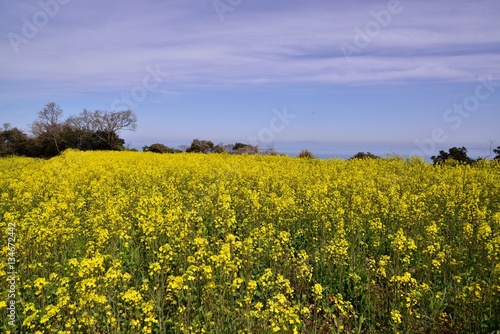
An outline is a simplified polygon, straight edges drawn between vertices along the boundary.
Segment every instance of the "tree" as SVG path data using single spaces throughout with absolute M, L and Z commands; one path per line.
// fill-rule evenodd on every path
M 107 112 L 99 110 L 91 111 L 84 109 L 78 116 L 68 118 L 66 125 L 71 129 L 73 137 L 77 143 L 77 148 L 90 150 L 95 149 L 104 149 L 108 150 L 123 149 L 124 141 L 117 134 L 122 130 L 129 130 L 134 131 L 137 127 L 137 116 L 130 110 L 123 111 Z
M 92 113 L 87 113 L 87 117 L 89 117 L 89 121 L 93 126 L 99 130 L 117 133 L 122 130 L 128 130 L 135 131 L 137 127 L 137 116 L 130 110 L 122 111 L 106 112 L 97 110 Z
M 191 144 L 191 146 L 186 149 L 186 152 L 191 153 L 209 153 L 213 151 L 214 147 L 214 143 L 211 141 L 204 140 L 194 139 Z
M 349 160 L 356 159 L 379 159 L 380 157 L 375 155 L 370 152 L 364 153 L 366 152 L 358 152 L 358 153 L 349 159 Z
M 214 146 L 212 150 L 212 153 L 222 154 L 223 153 L 228 153 L 228 145 L 218 144 Z
M 89 150 L 93 149 L 91 142 L 95 132 L 95 128 L 93 125 L 91 112 L 85 109 L 77 116 L 71 116 L 67 119 L 65 123 L 66 127 L 66 135 L 70 141 L 71 141 L 75 148 L 83 150 Z
M 169 147 L 159 143 L 155 143 L 149 146 L 144 146 L 143 148 L 143 152 L 163 153 L 180 153 L 181 151 L 176 149 L 170 148 Z
M 310 151 L 306 149 L 303 149 L 298 155 L 297 157 L 300 158 L 311 158 L 309 159 L 315 158 L 313 153 Z
M 431 159 L 432 160 L 434 165 L 439 164 L 441 164 L 448 160 L 453 160 L 462 163 L 471 164 L 475 161 L 467 156 L 467 149 L 464 147 L 458 148 L 456 147 L 452 147 L 446 152 L 442 150 L 439 151 L 439 155 L 437 156 L 432 156 Z
M 24 155 L 29 138 L 25 133 L 16 128 L 11 128 L 9 123 L 4 124 L 4 130 L 0 134 L 0 156 L 13 155 Z
M 18 154 L 33 157 L 44 157 L 49 158 L 57 155 L 66 148 L 73 148 L 84 150 L 124 150 L 125 141 L 117 135 L 122 130 L 135 130 L 137 126 L 137 117 L 131 110 L 108 112 L 98 110 L 92 111 L 84 109 L 79 115 L 63 120 L 63 109 L 53 101 L 45 105 L 44 109 L 38 112 L 38 119 L 31 124 L 31 132 L 33 136 L 29 137 L 16 128 L 12 129 L 9 123 L 3 123 L 3 131 L 0 130 L 0 155 Z
M 250 145 L 238 142 L 236 142 L 232 148 L 233 151 L 236 151 L 241 148 L 246 148 L 244 147 L 250 146 Z
M 61 134 L 63 125 L 62 124 L 61 119 L 63 115 L 63 111 L 60 106 L 53 102 L 49 102 L 44 108 L 44 109 L 38 112 L 38 120 L 34 121 L 31 126 L 31 132 L 37 137 L 41 138 L 43 142 L 50 143 L 54 148 L 49 148 L 49 151 L 55 150 L 57 155 L 61 150 Z
M 492 151 L 497 155 L 495 156 L 497 157 L 493 158 L 499 160 L 500 158 L 500 146 L 497 147 L 497 148 Z
M 137 127 L 137 117 L 131 110 L 108 112 L 97 110 L 93 112 L 85 111 L 84 109 L 83 116 L 84 121 L 90 126 L 94 133 L 100 137 L 103 140 L 107 141 L 109 145 L 115 149 L 123 148 L 122 140 L 118 137 L 118 133 L 122 130 L 127 130 L 134 131 Z
M 253 146 L 248 144 L 245 144 L 237 142 L 232 148 L 232 153 L 235 154 L 257 154 L 259 153 L 258 148 L 257 146 Z

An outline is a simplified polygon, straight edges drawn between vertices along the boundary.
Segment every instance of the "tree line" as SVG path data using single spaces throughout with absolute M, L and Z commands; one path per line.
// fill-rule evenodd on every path
M 159 143 L 152 144 L 152 145 L 143 147 L 143 152 L 166 153 L 179 153 L 183 152 L 192 153 L 218 153 L 241 154 L 271 154 L 276 155 L 277 153 L 272 148 L 264 150 L 262 150 L 257 146 L 237 142 L 234 144 L 215 144 L 209 140 L 194 139 L 190 146 L 186 146 L 184 150 L 174 149 Z
M 16 128 L 12 128 L 9 123 L 5 123 L 0 134 L 0 156 L 17 155 L 32 157 L 50 158 L 69 148 L 81 150 L 126 150 L 125 141 L 119 137 L 119 131 L 128 130 L 134 131 L 137 127 L 137 117 L 131 110 L 107 112 L 99 110 L 91 111 L 84 109 L 80 114 L 64 119 L 61 107 L 54 102 L 49 102 L 38 114 L 38 118 L 30 126 L 31 136 Z M 278 155 L 278 153 L 271 148 L 263 150 L 258 146 L 241 143 L 229 144 L 215 144 L 209 140 L 194 139 L 190 145 L 181 150 L 172 148 L 160 143 L 143 146 L 142 150 L 146 152 L 161 153 L 178 153 L 182 152 L 195 153 L 262 154 Z M 453 147 L 446 152 L 441 150 L 437 156 L 432 156 L 431 159 L 436 166 L 450 160 L 460 163 L 471 164 L 477 161 L 468 157 L 466 147 Z M 359 152 L 350 159 L 375 159 L 380 158 L 372 153 Z M 303 150 L 297 157 L 304 158 L 315 158 L 309 150 Z M 500 159 L 500 146 L 493 150 L 496 155 L 493 159 Z
M 49 102 L 38 114 L 38 118 L 29 125 L 31 136 L 17 128 L 12 128 L 9 123 L 4 123 L 3 128 L 0 132 L 0 156 L 19 155 L 31 157 L 49 158 L 57 155 L 63 151 L 71 148 L 85 151 L 90 150 L 126 150 L 125 141 L 119 137 L 119 131 L 128 130 L 134 131 L 137 127 L 137 117 L 131 110 L 110 112 L 98 110 L 92 111 L 85 109 L 78 115 L 65 118 L 62 108 L 54 102 Z M 143 152 L 166 153 L 177 153 L 181 152 L 198 153 L 262 154 L 278 154 L 272 149 L 262 150 L 257 146 L 242 143 L 228 144 L 215 144 L 209 140 L 194 139 L 190 146 L 186 146 L 184 150 L 174 149 L 158 143 L 143 147 Z
M 135 130 L 137 126 L 137 117 L 131 110 L 110 112 L 98 110 L 92 111 L 84 109 L 78 116 L 71 116 L 65 119 L 61 107 L 53 102 L 45 105 L 44 109 L 38 112 L 38 118 L 30 126 L 31 136 L 17 128 L 12 128 L 9 123 L 5 123 L 0 134 L 0 156 L 17 155 L 32 157 L 50 158 L 69 148 L 81 150 L 125 150 L 125 141 L 118 135 L 121 130 Z

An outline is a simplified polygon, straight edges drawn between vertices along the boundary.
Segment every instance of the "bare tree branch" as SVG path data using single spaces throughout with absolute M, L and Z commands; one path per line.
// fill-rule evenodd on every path
M 55 147 L 57 152 L 60 152 L 60 134 L 62 130 L 62 126 L 61 119 L 63 115 L 63 111 L 60 106 L 53 102 L 50 102 L 45 106 L 43 110 L 39 111 L 38 116 L 39 116 L 38 120 L 34 121 L 31 126 L 31 131 L 35 136 L 39 136 L 45 133 L 50 137 Z

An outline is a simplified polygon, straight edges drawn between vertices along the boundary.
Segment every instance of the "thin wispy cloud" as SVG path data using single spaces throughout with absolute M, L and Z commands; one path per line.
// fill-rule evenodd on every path
M 334 83 L 424 79 L 439 80 L 473 80 L 475 74 L 486 71 L 500 75 L 498 59 L 500 48 L 499 24 L 493 3 L 487 2 L 477 7 L 450 1 L 436 5 L 426 1 L 418 2 L 401 1 L 402 12 L 392 19 L 359 55 L 351 56 L 352 64 L 347 63 L 339 47 L 340 42 L 353 44 L 356 26 L 363 30 L 366 23 L 374 18 L 369 14 L 386 8 L 385 2 L 371 3 L 365 7 L 346 2 L 334 8 L 321 1 L 292 5 L 290 9 L 282 12 L 240 8 L 226 14 L 228 19 L 220 23 L 213 8 L 202 2 L 176 2 L 175 5 L 149 1 L 136 5 L 118 5 L 108 2 L 94 2 L 94 6 L 73 1 L 61 7 L 59 12 L 28 45 L 21 45 L 19 54 L 15 54 L 5 38 L 2 43 L 3 67 L 1 76 L 3 80 L 82 80 L 90 85 L 98 84 L 105 75 L 122 81 L 140 74 L 146 64 L 160 64 L 174 75 L 172 79 L 189 82 L 206 81 L 222 83 L 252 83 L 264 79 L 269 82 L 325 81 Z M 8 4 L 10 15 L 27 16 L 41 9 L 34 5 L 12 9 L 18 4 Z M 5 31 L 17 31 L 22 21 L 11 19 Z
M 0 46 L 0 99 L 9 100 L 58 96 L 68 100 L 73 96 L 80 98 L 94 94 L 107 94 L 106 109 L 118 95 L 126 94 L 143 79 L 147 66 L 158 67 L 168 75 L 158 88 L 150 92 L 147 103 L 170 101 L 177 97 L 205 90 L 222 94 L 261 87 L 281 89 L 291 85 L 297 87 L 363 87 L 441 84 L 475 84 L 479 75 L 490 75 L 497 81 L 500 77 L 500 6 L 497 1 L 444 0 L 437 3 L 429 0 L 371 1 L 291 1 L 283 2 L 245 1 L 223 14 L 223 20 L 210 1 L 143 1 L 139 3 L 118 3 L 111 1 L 62 1 L 56 13 L 27 42 L 13 46 L 12 33 L 22 37 L 26 20 L 33 23 L 34 15 L 44 9 L 39 3 L 52 3 L 57 0 L 41 0 L 26 2 L 1 1 Z M 397 9 L 389 17 L 384 16 L 395 5 Z M 353 47 L 355 52 L 346 51 L 345 46 Z M 268 110 L 279 106 L 269 105 Z

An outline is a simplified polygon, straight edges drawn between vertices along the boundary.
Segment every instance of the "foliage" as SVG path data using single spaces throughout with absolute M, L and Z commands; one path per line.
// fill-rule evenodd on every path
M 204 140 L 194 139 L 191 144 L 191 146 L 186 149 L 186 152 L 191 153 L 210 153 L 212 152 L 214 148 L 214 144 L 212 141 Z
M 6 126 L 0 134 L 0 156 L 15 155 L 21 155 L 25 154 L 26 149 L 26 145 L 28 141 L 28 136 L 17 128 L 10 128 L 10 126 Z
M 494 159 L 500 159 L 500 146 L 497 147 L 497 148 L 493 150 L 493 151 L 496 155 Z
M 60 107 L 53 102 L 49 102 L 38 114 L 39 116 L 38 120 L 34 121 L 31 126 L 31 130 L 34 135 L 49 143 L 44 146 L 52 146 L 51 148 L 57 155 L 61 150 L 61 134 L 63 126 L 60 121 L 63 115 L 63 111 Z
M 314 158 L 314 154 L 310 151 L 306 149 L 303 150 L 299 153 L 297 157 L 300 158 Z
M 163 153 L 179 153 L 182 151 L 175 149 L 174 149 L 159 143 L 156 143 L 149 146 L 144 146 L 143 148 L 143 152 Z
M 380 157 L 375 155 L 370 152 L 364 153 L 366 152 L 358 152 L 357 154 L 350 158 L 351 159 L 379 159 Z
M 247 144 L 245 144 L 237 142 L 232 148 L 232 149 L 231 153 L 236 154 L 258 154 L 259 152 L 258 147 Z
M 259 154 L 258 147 L 247 144 L 240 143 L 238 142 L 233 145 L 226 145 L 222 144 L 214 145 L 213 141 L 205 140 L 194 139 L 191 144 L 186 150 L 186 152 L 191 153 L 220 153 L 243 154 Z
M 63 111 L 55 102 L 50 102 L 38 114 L 38 119 L 31 124 L 31 131 L 35 137 L 29 137 L 17 128 L 11 129 L 8 123 L 4 125 L 4 129 L 0 134 L 0 156 L 11 155 L 22 155 L 32 157 L 40 157 L 49 158 L 57 155 L 66 149 L 72 148 L 82 150 L 124 150 L 125 141 L 118 136 L 120 130 L 135 130 L 137 123 L 137 116 L 131 110 L 108 112 L 97 110 L 92 112 L 84 109 L 78 116 L 71 116 L 63 121 Z
M 87 152 L 67 151 L 54 159 L 45 160 L 11 157 L 0 160 L 0 230 L 5 231 L 15 223 L 17 332 L 27 333 L 359 333 L 490 333 L 499 328 L 500 314 L 500 163 L 488 160 L 474 166 L 464 165 L 435 167 L 429 164 L 383 159 L 324 160 L 255 155 L 151 154 L 128 152 Z M 0 261 L 0 295 L 8 296 L 7 262 Z M 6 322 L 7 303 L 0 299 L 0 332 L 14 331 Z M 7 237 L 0 239 L 1 258 L 8 259 Z
M 431 158 L 434 164 L 441 164 L 447 162 L 445 161 L 450 161 L 459 163 L 463 163 L 470 164 L 475 161 L 467 156 L 467 149 L 464 147 L 459 148 L 453 147 L 446 152 L 440 149 L 438 156 L 432 156 Z

